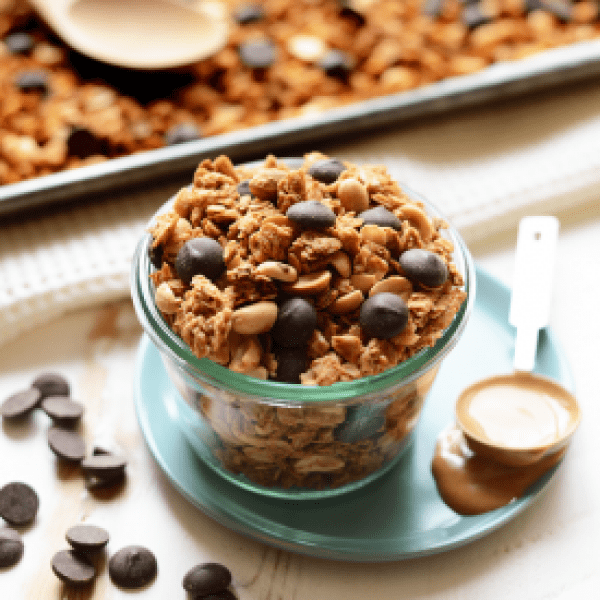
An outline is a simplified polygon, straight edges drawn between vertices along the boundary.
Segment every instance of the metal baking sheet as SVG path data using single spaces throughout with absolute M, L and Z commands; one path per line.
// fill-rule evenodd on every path
M 376 98 L 325 111 L 317 115 L 278 121 L 225 134 L 114 159 L 98 164 L 52 174 L 17 183 L 0 186 L 0 216 L 45 205 L 87 198 L 121 188 L 192 173 L 201 159 L 226 153 L 235 162 L 257 158 L 286 149 L 306 146 L 336 136 L 367 130 L 494 100 L 523 94 L 600 75 L 600 38 L 549 50 L 515 62 L 497 63 L 475 74 L 449 78 L 417 89 Z

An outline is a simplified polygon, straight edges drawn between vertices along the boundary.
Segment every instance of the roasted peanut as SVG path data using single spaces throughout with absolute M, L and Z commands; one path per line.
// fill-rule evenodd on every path
M 298 279 L 298 274 L 295 268 L 288 264 L 275 261 L 266 261 L 256 267 L 255 272 L 256 274 L 263 275 L 275 280 L 289 283 L 294 282 Z
M 286 292 L 303 296 L 310 296 L 319 294 L 325 291 L 329 286 L 331 279 L 331 274 L 328 270 L 315 273 L 311 273 L 299 276 L 296 282 L 284 285 L 284 290 Z
M 337 195 L 340 201 L 346 210 L 355 212 L 357 214 L 369 208 L 369 194 L 366 187 L 359 181 L 353 178 L 348 178 L 339 182 L 337 190 Z
M 232 316 L 232 330 L 241 334 L 254 334 L 265 333 L 271 329 L 277 318 L 278 308 L 276 303 L 268 301 L 260 301 L 236 310 Z
M 369 297 L 379 293 L 386 292 L 394 293 L 402 297 L 406 301 L 412 292 L 413 288 L 411 283 L 407 278 L 400 276 L 391 276 L 381 280 L 372 287 L 369 292 Z

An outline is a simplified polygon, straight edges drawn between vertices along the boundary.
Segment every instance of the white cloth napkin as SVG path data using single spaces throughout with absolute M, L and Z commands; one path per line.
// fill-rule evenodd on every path
M 523 214 L 575 210 L 600 197 L 600 83 L 579 86 L 572 92 L 560 91 L 491 107 L 482 107 L 411 124 L 375 135 L 363 135 L 353 143 L 319 149 L 351 161 L 386 164 L 395 176 L 438 206 L 461 232 L 468 243 L 481 240 L 493 233 L 516 225 Z M 172 183 L 170 188 L 124 194 L 101 203 L 82 205 L 0 228 L 0 344 L 5 343 L 26 330 L 74 309 L 128 296 L 131 257 L 151 215 L 175 190 Z

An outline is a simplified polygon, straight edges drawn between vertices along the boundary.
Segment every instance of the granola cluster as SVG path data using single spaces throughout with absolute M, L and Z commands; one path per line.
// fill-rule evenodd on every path
M 39 20 L 24 0 L 0 0 L 0 183 L 10 183 L 111 158 L 292 117 L 317 113 L 335 106 L 411 89 L 452 76 L 476 72 L 495 62 L 518 59 L 548 48 L 597 37 L 600 31 L 598 3 L 594 0 L 377 0 L 268 0 L 252 3 L 224 0 L 231 14 L 231 31 L 227 45 L 212 57 L 176 72 L 137 72 L 118 69 L 89 60 L 64 46 Z M 281 190 L 282 204 L 294 202 L 302 182 L 289 180 L 287 190 Z M 225 212 L 218 216 L 222 223 L 229 218 Z

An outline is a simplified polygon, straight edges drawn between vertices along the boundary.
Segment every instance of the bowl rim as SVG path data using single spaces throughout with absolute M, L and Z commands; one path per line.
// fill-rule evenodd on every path
M 438 208 L 408 186 L 398 181 L 402 190 L 412 199 L 423 203 L 429 215 L 443 220 L 446 225 L 444 232 L 454 246 L 454 261 L 463 276 L 466 297 L 451 323 L 432 347 L 425 348 L 406 360 L 378 374 L 364 377 L 348 382 L 339 382 L 326 386 L 310 386 L 259 379 L 235 372 L 206 358 L 199 359 L 184 341 L 171 330 L 154 302 L 153 285 L 149 276 L 153 269 L 148 252 L 151 239 L 149 232 L 142 236 L 135 249 L 132 261 L 130 284 L 132 301 L 138 318 L 145 332 L 160 351 L 161 356 L 169 358 L 196 380 L 245 397 L 252 396 L 262 401 L 283 402 L 290 404 L 319 403 L 334 403 L 376 393 L 413 382 L 443 359 L 457 343 L 466 326 L 474 306 L 476 286 L 476 272 L 473 259 L 461 235 Z M 147 224 L 147 230 L 157 215 L 168 209 L 174 200 L 176 193 L 160 207 Z M 283 157 L 277 159 L 289 166 L 301 165 L 304 159 L 299 157 Z M 263 164 L 264 159 L 235 165 L 252 168 Z

